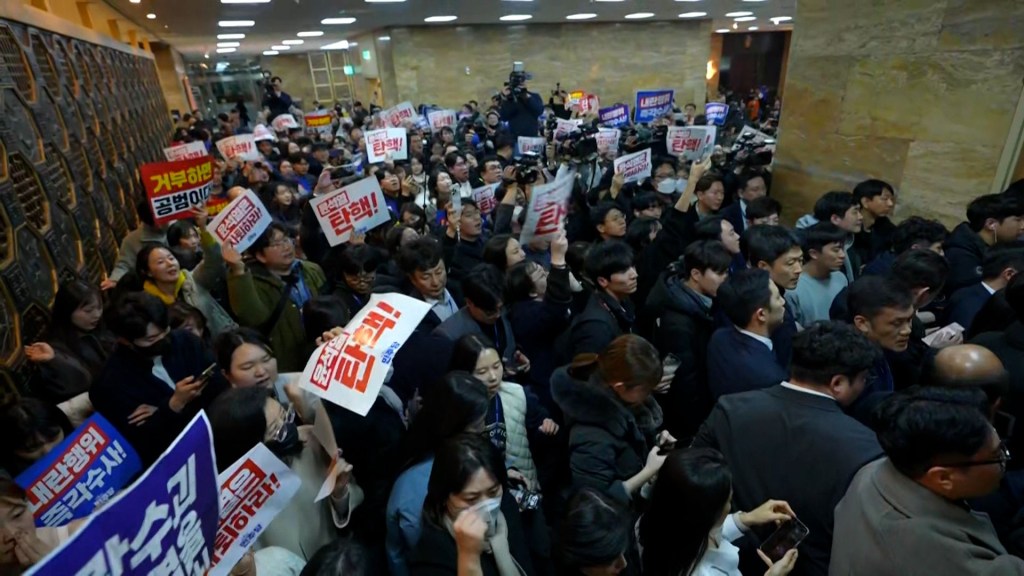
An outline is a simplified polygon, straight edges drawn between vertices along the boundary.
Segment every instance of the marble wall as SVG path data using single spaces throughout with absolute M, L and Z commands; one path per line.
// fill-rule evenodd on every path
M 385 99 L 389 105 L 402 100 L 456 107 L 472 98 L 484 103 L 506 81 L 514 60 L 521 60 L 533 77 L 529 87 L 546 99 L 558 81 L 565 90 L 581 89 L 597 93 L 603 105 L 633 101 L 636 88 L 675 88 L 677 102 L 704 102 L 706 86 L 705 75 L 710 53 L 711 23 L 704 22 L 680 22 L 498 26 L 417 27 L 389 30 L 395 82 L 394 90 L 385 83 Z
M 1017 102 L 1021 96 L 1024 71 L 1024 3 L 1019 0 L 902 0 L 893 3 L 874 0 L 800 0 L 792 39 L 778 149 L 774 192 L 784 204 L 786 219 L 793 220 L 809 210 L 817 197 L 832 189 L 849 189 L 860 180 L 877 176 L 897 186 L 899 216 L 918 214 L 939 219 L 951 225 L 963 219 L 966 204 L 973 197 L 990 192 Z

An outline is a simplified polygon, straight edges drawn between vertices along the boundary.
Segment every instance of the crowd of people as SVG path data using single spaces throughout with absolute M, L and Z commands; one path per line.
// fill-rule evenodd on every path
M 0 573 L 21 573 L 74 531 L 33 528 L 24 490 L 9 479 L 40 459 L 95 410 L 113 424 L 148 466 L 159 458 L 196 413 L 206 411 L 212 426 L 217 467 L 222 471 L 261 442 L 301 478 L 302 487 L 231 574 L 348 576 L 681 575 L 1024 575 L 1024 476 L 1010 456 L 1024 433 L 1012 425 L 1024 403 L 1024 183 L 970 201 L 957 228 L 911 214 L 894 223 L 897 189 L 878 179 L 822 194 L 811 215 L 783 214 L 763 154 L 720 147 L 708 158 L 690 162 L 666 154 L 665 126 L 707 123 L 691 103 L 647 125 L 625 126 L 618 147 L 580 158 L 578 139 L 553 139 L 547 118 L 577 116 L 559 92 L 545 102 L 525 85 L 506 87 L 488 105 L 470 101 L 460 110 L 458 125 L 434 131 L 406 122 L 409 160 L 367 164 L 365 131 L 385 125 L 378 108 L 338 107 L 332 135 L 268 128 L 276 116 L 297 111 L 276 77 L 263 109 L 253 121 L 235 111 L 213 126 L 190 114 L 173 138 L 207 143 L 215 164 L 211 200 L 171 226 L 156 226 L 148 203 L 137 206 L 141 226 L 123 239 L 117 266 L 101 286 L 77 279 L 59 286 L 46 339 L 25 344 L 35 370 L 24 395 L 0 413 L 4 444 L 0 490 Z M 395 356 L 388 378 L 366 416 L 312 396 L 299 385 L 301 373 L 318 345 L 335 334 L 378 293 L 400 293 L 430 304 L 429 312 Z M 371 176 L 384 192 L 391 219 L 332 248 L 309 205 L 311 199 Z M 248 188 L 258 193 L 274 221 L 246 251 L 219 244 L 208 229 L 210 216 Z M 568 172 L 574 179 L 567 215 L 550 241 L 520 237 L 532 190 Z M 215 140 L 250 130 L 262 156 L 257 162 L 217 156 Z M 629 183 L 612 165 L 617 156 L 647 148 L 654 154 L 651 176 Z M 328 418 L 342 455 L 337 467 L 310 437 L 316 419 Z M 539 159 L 517 152 L 517 137 L 542 135 L 549 142 Z M 480 206 L 471 191 L 494 184 L 497 206 Z M 328 473 L 336 475 L 330 497 L 313 502 Z

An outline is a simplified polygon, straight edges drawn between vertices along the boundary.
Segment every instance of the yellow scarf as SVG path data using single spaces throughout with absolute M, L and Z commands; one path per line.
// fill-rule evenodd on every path
M 170 306 L 175 302 L 186 280 L 186 276 L 183 270 L 181 271 L 175 284 L 173 295 L 168 295 L 160 290 L 155 283 L 150 280 L 146 280 L 143 287 L 144 291 L 159 298 L 165 305 Z

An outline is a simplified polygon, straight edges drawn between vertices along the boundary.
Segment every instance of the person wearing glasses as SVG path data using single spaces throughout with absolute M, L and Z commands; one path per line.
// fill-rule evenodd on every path
M 1024 559 L 1008 554 L 987 515 L 973 511 L 966 502 L 997 490 L 1011 455 L 982 410 L 988 403 L 980 388 L 911 388 L 887 398 L 876 410 L 879 441 L 887 457 L 866 465 L 857 474 L 836 509 L 830 575 L 865 574 L 888 576 L 915 574 L 994 576 L 1024 575 Z
M 241 326 L 250 327 L 269 336 L 281 372 L 301 372 L 313 349 L 307 342 L 301 316 L 302 307 L 312 298 L 324 292 L 326 287 L 325 273 L 317 264 L 297 257 L 294 241 L 284 226 L 275 222 L 250 246 L 247 252 L 251 258 L 247 265 L 242 256 L 232 245 L 222 246 L 223 258 L 229 269 L 228 280 L 229 303 Z

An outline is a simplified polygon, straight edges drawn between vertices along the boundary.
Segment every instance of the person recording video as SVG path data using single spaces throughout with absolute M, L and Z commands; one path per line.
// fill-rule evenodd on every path
M 507 122 L 509 129 L 513 136 L 517 138 L 521 136 L 534 137 L 538 136 L 538 124 L 537 120 L 544 110 L 544 104 L 539 94 L 528 91 L 527 78 L 522 62 L 513 62 L 513 70 L 510 74 L 508 83 L 502 88 L 500 110 L 501 120 Z

